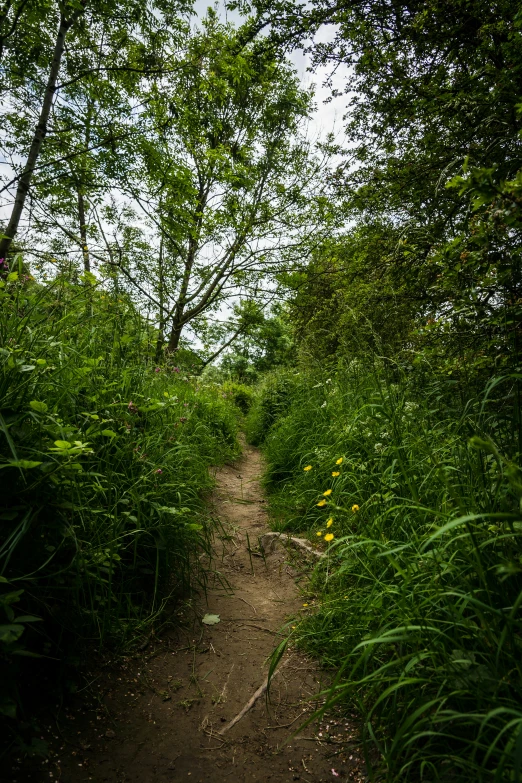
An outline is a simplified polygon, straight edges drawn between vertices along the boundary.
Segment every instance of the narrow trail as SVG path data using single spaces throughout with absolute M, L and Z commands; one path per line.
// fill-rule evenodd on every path
M 69 717 L 76 750 L 64 745 L 53 779 L 66 783 L 152 781 L 192 781 L 196 783 L 239 783 L 255 781 L 319 783 L 323 781 L 362 781 L 361 762 L 353 747 L 354 726 L 345 720 L 331 718 L 320 726 L 308 726 L 299 737 L 287 741 L 290 734 L 312 710 L 310 699 L 321 687 L 324 676 L 317 665 L 296 651 L 287 652 L 271 685 L 269 702 L 263 693 L 234 726 L 229 725 L 267 680 L 267 659 L 280 637 L 280 629 L 289 617 L 305 610 L 295 577 L 304 564 L 279 545 L 264 558 L 248 555 L 269 526 L 259 479 L 263 468 L 259 451 L 245 445 L 243 456 L 235 463 L 216 470 L 216 488 L 211 497 L 212 513 L 220 518 L 221 533 L 215 539 L 214 568 L 222 574 L 214 579 L 205 598 L 196 602 L 193 629 L 169 639 L 165 633 L 160 645 L 143 653 L 139 660 L 129 659 L 118 672 L 106 672 L 97 683 L 98 707 Z M 219 623 L 210 626 L 200 622 L 205 614 L 219 615 Z

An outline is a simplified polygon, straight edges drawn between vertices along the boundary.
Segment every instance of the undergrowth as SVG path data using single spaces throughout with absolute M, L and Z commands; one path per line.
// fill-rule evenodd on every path
M 206 574 L 197 555 L 210 551 L 211 524 L 205 513 L 202 493 L 213 485 L 207 468 L 237 453 L 237 409 L 223 397 L 217 386 L 188 376 L 184 368 L 168 362 L 156 367 L 148 360 L 153 354 L 153 332 L 123 293 L 74 284 L 61 276 L 45 287 L 13 272 L 0 290 L 0 479 L 1 483 L 0 606 L 0 709 L 8 745 L 38 750 L 30 691 L 34 692 L 34 674 L 48 671 L 55 660 L 75 665 L 82 649 L 128 644 L 144 634 L 168 597 L 184 595 L 191 586 L 205 587 Z
M 317 543 L 328 537 L 327 558 L 316 569 L 311 586 L 316 598 L 290 638 L 339 671 L 328 694 L 328 704 L 342 699 L 358 706 L 372 779 L 392 781 L 519 781 L 522 761 L 522 513 L 522 474 L 518 467 L 518 376 L 497 377 L 474 399 L 466 398 L 457 382 L 415 373 L 353 363 L 329 378 L 322 373 L 287 371 L 268 375 L 247 419 L 250 439 L 263 443 L 268 464 L 266 480 L 275 528 L 307 533 Z M 371 765 L 377 750 L 381 763 Z

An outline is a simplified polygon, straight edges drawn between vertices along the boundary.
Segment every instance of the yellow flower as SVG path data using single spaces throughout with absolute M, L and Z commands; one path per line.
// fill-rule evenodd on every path
M 304 467 L 304 471 L 310 471 L 312 469 L 312 465 L 306 465 L 308 466 Z
M 351 509 L 353 513 L 355 513 L 359 511 L 359 505 L 355 504 L 354 504 Z
M 324 536 L 324 540 L 328 542 L 332 541 L 334 538 L 334 534 L 330 533 L 329 533 Z
M 340 472 L 338 471 L 333 471 L 332 474 L 333 477 L 338 477 L 340 474 Z
M 336 465 L 341 465 L 343 461 L 343 458 L 342 457 L 340 458 L 336 461 Z
M 333 518 L 329 518 L 326 524 L 326 527 L 329 528 L 332 526 L 333 522 Z
M 315 534 L 318 536 L 322 536 L 322 531 L 319 531 Z
M 304 603 L 303 606 L 304 607 L 308 607 L 308 603 Z
M 317 504 L 318 507 L 322 507 L 326 505 L 326 501 L 325 499 L 321 499 Z
M 332 494 L 332 489 L 328 489 L 322 494 L 326 497 L 327 497 Z

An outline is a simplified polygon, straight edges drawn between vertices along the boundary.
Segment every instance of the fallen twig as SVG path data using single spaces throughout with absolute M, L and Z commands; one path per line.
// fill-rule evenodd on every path
M 279 539 L 283 543 L 287 543 L 294 547 L 302 550 L 319 558 L 325 558 L 325 553 L 313 549 L 309 542 L 305 539 L 298 538 L 290 535 L 277 532 L 264 533 L 259 539 L 260 545 L 264 551 L 266 547 L 265 541 L 269 542 L 272 550 Z
M 257 701 L 267 690 L 269 681 L 268 675 L 263 683 L 256 691 L 238 714 L 227 724 L 216 734 L 221 735 L 230 730 L 235 725 L 250 711 Z M 278 670 L 272 675 L 272 679 L 278 674 L 280 670 Z

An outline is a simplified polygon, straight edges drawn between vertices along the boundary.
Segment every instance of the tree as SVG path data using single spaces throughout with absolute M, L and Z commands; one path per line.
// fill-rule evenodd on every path
M 149 298 L 158 314 L 160 339 L 166 339 L 170 352 L 178 348 L 183 330 L 203 315 L 218 311 L 228 299 L 248 290 L 260 292 L 261 281 L 272 271 L 306 249 L 312 238 L 317 242 L 325 226 L 327 182 L 318 183 L 328 155 L 316 155 L 300 130 L 312 107 L 312 94 L 301 89 L 291 68 L 260 43 L 243 44 L 241 32 L 219 22 L 212 12 L 189 40 L 185 56 L 177 62 L 168 79 L 161 79 L 145 94 L 141 137 L 120 154 L 130 163 L 123 190 L 146 217 L 150 232 L 157 231 L 159 242 L 145 258 L 133 252 L 134 240 L 110 246 L 111 258 L 129 282 L 140 285 L 141 294 Z
M 439 319 L 445 326 L 439 335 L 447 348 L 448 329 L 453 339 L 451 352 L 473 358 L 481 351 L 503 357 L 498 366 L 518 365 L 520 318 L 517 303 L 522 294 L 522 233 L 505 209 L 505 182 L 515 182 L 522 165 L 522 116 L 518 109 L 522 69 L 521 2 L 462 0 L 448 4 L 437 0 L 381 3 L 376 0 L 354 0 L 349 3 L 321 0 L 299 5 L 277 0 L 246 5 L 258 12 L 258 25 L 271 26 L 273 40 L 292 46 L 307 45 L 316 66 L 348 66 L 346 131 L 350 157 L 337 170 L 338 197 L 348 205 L 347 217 L 363 224 L 388 222 L 394 227 L 395 243 L 386 274 L 395 289 L 406 291 L 416 300 L 419 317 Z M 310 43 L 321 26 L 332 26 L 326 43 Z
M 46 170 L 39 183 L 40 190 L 58 193 L 57 182 L 72 184 L 76 195 L 77 225 L 85 266 L 89 267 L 87 245 L 85 189 L 92 165 L 91 148 L 114 149 L 114 127 L 117 117 L 121 127 L 128 112 L 128 95 L 136 94 L 138 83 L 151 72 L 158 73 L 163 66 L 160 57 L 166 37 L 171 39 L 180 26 L 175 16 L 187 10 L 186 0 L 161 2 L 153 0 L 80 0 L 49 5 L 49 18 L 45 17 L 44 38 L 47 46 L 37 59 L 32 58 L 32 67 L 26 79 L 15 71 L 11 57 L 10 79 L 4 81 L 10 97 L 4 125 L 4 147 L 15 159 L 27 149 L 27 157 L 20 171 L 3 190 L 16 183 L 14 203 L 0 246 L 0 256 L 5 257 L 18 230 L 29 192 L 39 168 Z M 42 21 L 31 3 L 20 3 L 14 15 L 8 2 L 5 7 L 12 26 L 16 23 L 25 35 L 17 50 L 23 54 L 34 45 L 35 21 Z M 34 88 L 35 75 L 41 78 L 46 69 L 45 54 L 49 49 L 48 41 L 56 14 L 59 18 L 43 94 Z M 30 116 L 38 114 L 36 127 L 32 126 Z M 7 24 L 0 15 L 0 34 Z M 36 190 L 33 194 L 37 199 L 43 193 Z M 47 133 L 52 118 L 52 134 Z M 69 173 L 64 178 L 64 167 Z

